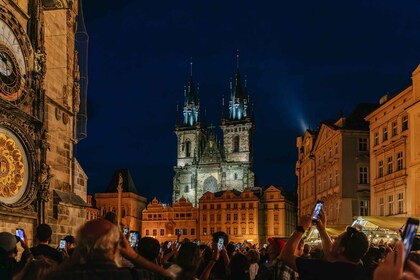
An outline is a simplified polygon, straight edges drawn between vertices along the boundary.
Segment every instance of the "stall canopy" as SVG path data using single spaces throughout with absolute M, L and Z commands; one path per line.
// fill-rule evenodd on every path
M 407 217 L 396 217 L 374 216 L 360 216 L 353 222 L 352 226 L 361 225 L 363 232 L 372 231 L 392 231 L 398 233 L 401 229 L 402 231 L 407 220 Z M 420 226 L 416 234 L 420 235 Z M 416 219 L 420 219 L 419 217 L 411 217 Z

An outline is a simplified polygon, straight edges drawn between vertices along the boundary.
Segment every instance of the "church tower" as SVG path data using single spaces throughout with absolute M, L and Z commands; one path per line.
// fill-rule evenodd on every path
M 205 134 L 200 124 L 200 110 L 199 87 L 195 90 L 192 74 L 192 62 L 191 64 L 191 71 L 188 86 L 184 90 L 184 100 L 182 112 L 182 123 L 179 122 L 179 112 L 177 112 L 177 123 L 175 133 L 177 136 L 177 165 L 173 168 L 176 173 L 173 184 L 174 186 L 173 201 L 178 201 L 181 196 L 192 202 L 196 200 L 196 180 L 195 175 L 196 171 L 194 167 L 198 160 L 198 158 L 201 154 L 205 143 Z
M 234 86 L 230 82 L 230 99 L 228 103 L 228 107 L 229 113 L 227 119 L 222 115 L 221 127 L 223 134 L 223 138 L 224 156 L 226 160 L 227 168 L 225 184 L 227 189 L 235 188 L 242 191 L 245 188 L 254 186 L 253 159 L 253 136 L 255 129 L 253 118 L 249 112 L 249 97 L 247 90 L 246 80 L 243 88 L 242 85 L 239 67 L 239 53 L 237 56 L 237 67 Z

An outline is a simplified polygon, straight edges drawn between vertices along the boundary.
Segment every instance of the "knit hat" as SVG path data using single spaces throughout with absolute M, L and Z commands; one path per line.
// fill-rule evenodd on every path
M 16 246 L 17 241 L 16 236 L 15 236 L 8 232 L 1 232 L 0 235 L 0 248 L 7 252 L 12 251 Z

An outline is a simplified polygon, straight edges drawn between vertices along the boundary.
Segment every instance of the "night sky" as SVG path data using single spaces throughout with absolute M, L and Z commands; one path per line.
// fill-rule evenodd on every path
M 420 4 L 419 0 L 393 1 L 323 1 L 138 1 L 84 0 L 84 15 L 89 37 L 88 138 L 78 143 L 76 155 L 88 176 L 88 191 L 92 193 L 104 191 L 116 168 L 129 168 L 140 195 L 145 196 L 150 200 L 155 196 L 166 202 L 171 202 L 173 167 L 176 163 L 176 138 L 174 131 L 176 120 L 176 106 L 183 103 L 183 89 L 189 78 L 190 60 L 192 56 L 194 81 L 200 83 L 201 108 L 207 110 L 207 124 L 220 125 L 222 97 L 227 98 L 229 91 L 229 79 L 234 76 L 236 68 L 236 52 L 239 48 L 241 74 L 246 75 L 252 101 L 255 105 L 256 129 L 254 151 L 254 170 L 260 186 L 277 185 L 293 191 L 296 186 L 294 168 L 297 155 L 296 136 L 303 133 L 307 127 L 316 128 L 322 120 L 337 118 L 340 110 L 347 116 L 358 103 L 378 103 L 380 97 L 387 93 L 396 94 L 410 85 L 412 72 L 420 62 Z

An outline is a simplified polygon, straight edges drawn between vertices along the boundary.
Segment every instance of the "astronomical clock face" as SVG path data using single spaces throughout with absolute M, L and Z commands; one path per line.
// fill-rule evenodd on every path
M 18 138 L 10 131 L 4 127 L 0 127 L 0 202 L 7 204 L 12 204 L 18 201 L 24 195 L 28 182 L 28 160 L 24 149 Z
M 0 20 L 0 98 L 10 101 L 16 101 L 23 95 L 24 91 L 26 72 L 25 62 L 23 52 L 18 39 L 13 31 L 4 21 Z

